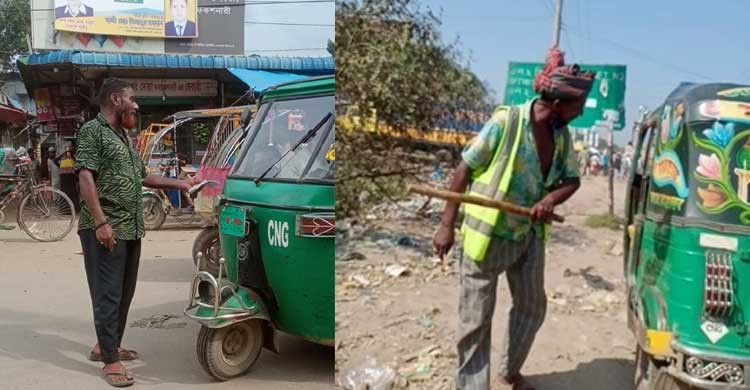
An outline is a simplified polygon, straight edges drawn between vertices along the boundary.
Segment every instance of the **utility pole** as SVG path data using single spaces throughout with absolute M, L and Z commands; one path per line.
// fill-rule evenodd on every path
M 612 120 L 608 120 L 608 167 L 607 165 L 608 173 L 608 180 L 609 202 L 609 215 L 613 217 L 615 216 L 614 203 L 614 165 L 613 167 L 614 159 L 614 124 Z
M 563 0 L 556 0 L 555 16 L 554 20 L 553 31 L 553 46 L 559 46 L 560 34 L 561 24 L 562 10 L 562 6 Z

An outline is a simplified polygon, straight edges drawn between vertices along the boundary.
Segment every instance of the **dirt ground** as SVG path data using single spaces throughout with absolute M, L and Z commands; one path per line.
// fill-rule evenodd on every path
M 442 263 L 431 255 L 431 236 L 436 227 L 442 205 L 435 200 L 427 208 L 426 217 L 417 216 L 415 211 L 423 205 L 425 198 L 416 197 L 398 204 L 377 208 L 362 221 L 349 221 L 337 242 L 336 282 L 337 330 L 336 373 L 340 386 L 353 368 L 367 364 L 390 368 L 396 374 L 395 387 L 414 389 L 450 389 L 454 387 L 454 369 L 456 362 L 454 339 L 457 316 L 457 280 L 452 259 Z M 549 301 L 547 317 L 522 372 L 541 389 L 600 389 L 623 390 L 632 388 L 634 350 L 635 342 L 626 326 L 622 247 L 622 230 L 586 227 L 584 223 L 588 216 L 606 213 L 608 209 L 608 178 L 587 176 L 582 179 L 582 188 L 565 204 L 555 210 L 566 217 L 566 223 L 554 225 L 547 249 L 546 272 L 546 289 Z M 493 327 L 493 358 L 497 357 L 509 306 L 507 283 L 503 280 L 500 285 Z M 624 214 L 625 182 L 615 180 L 616 215 Z M 499 362 L 495 358 L 492 363 L 495 372 Z
M 36 242 L 17 229 L 12 231 L 0 231 L 0 386 L 2 390 L 74 389 L 110 389 L 101 376 L 101 364 L 87 361 L 88 353 L 95 340 L 92 312 L 78 235 L 73 231 L 62 241 L 47 243 Z M 332 348 L 320 346 L 285 335 L 280 335 L 280 355 L 264 350 L 256 364 L 247 374 L 228 382 L 217 382 L 201 368 L 196 355 L 196 340 L 200 326 L 183 315 L 188 300 L 190 284 L 195 271 L 191 255 L 191 246 L 200 229 L 187 229 L 177 224 L 168 224 L 162 231 L 148 232 L 144 240 L 137 289 L 129 317 L 123 347 L 137 349 L 143 360 L 127 363 L 137 382 L 131 389 L 167 390 L 172 389 L 270 389 L 277 390 L 310 389 L 317 390 L 330 389 L 334 381 L 334 352 Z

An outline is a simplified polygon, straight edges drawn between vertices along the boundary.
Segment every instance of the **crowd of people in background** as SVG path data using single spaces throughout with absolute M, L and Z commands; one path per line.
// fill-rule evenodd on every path
M 592 147 L 586 150 L 581 150 L 577 152 L 581 175 L 590 175 L 594 176 L 601 175 L 608 175 L 611 169 L 617 179 L 628 179 L 632 166 L 632 143 L 628 143 L 623 152 L 614 152 L 611 157 L 607 149 L 601 150 Z

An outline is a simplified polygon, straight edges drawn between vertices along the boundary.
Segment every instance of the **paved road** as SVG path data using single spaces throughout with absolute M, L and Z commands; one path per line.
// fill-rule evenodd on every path
M 73 232 L 62 241 L 53 243 L 38 243 L 17 229 L 9 232 L 0 231 L 0 381 L 2 389 L 109 389 L 100 374 L 100 365 L 85 359 L 95 341 L 90 299 L 88 294 L 78 236 Z M 138 287 L 131 310 L 124 342 L 124 347 L 138 350 L 143 361 L 128 364 L 137 379 L 133 389 L 274 389 L 331 389 L 334 381 L 334 350 L 286 336 L 280 338 L 281 354 L 277 355 L 265 350 L 256 364 L 246 376 L 225 383 L 214 381 L 200 366 L 196 358 L 195 344 L 199 326 L 182 315 L 189 293 L 189 283 L 194 272 L 190 251 L 193 240 L 200 230 L 184 230 L 177 226 L 168 226 L 166 230 L 148 233 L 144 240 Z M 137 327 L 163 315 L 176 315 L 158 327 Z

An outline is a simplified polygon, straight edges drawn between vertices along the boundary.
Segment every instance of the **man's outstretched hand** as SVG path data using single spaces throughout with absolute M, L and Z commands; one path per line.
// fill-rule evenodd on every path
M 201 183 L 204 180 L 200 176 L 196 174 L 195 176 L 190 177 L 186 177 L 186 178 L 182 180 L 182 184 L 180 189 L 184 191 L 187 191 L 194 186 Z

